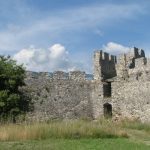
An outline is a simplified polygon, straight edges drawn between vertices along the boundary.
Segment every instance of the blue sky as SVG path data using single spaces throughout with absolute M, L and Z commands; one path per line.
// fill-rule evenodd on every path
M 67 71 L 77 69 L 84 70 L 87 72 L 92 72 L 92 62 L 93 50 L 102 49 L 111 53 L 118 53 L 127 51 L 129 47 L 137 46 L 137 47 L 145 49 L 146 53 L 149 54 L 150 46 L 149 38 L 150 39 L 150 0 L 128 0 L 124 1 L 116 0 L 47 0 L 0 0 L 0 54 L 9 54 L 20 63 L 25 63 L 28 70 L 43 71 L 47 71 L 62 70 Z

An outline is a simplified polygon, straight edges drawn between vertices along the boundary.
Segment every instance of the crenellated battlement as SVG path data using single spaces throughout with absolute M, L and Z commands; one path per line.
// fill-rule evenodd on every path
M 85 80 L 85 76 L 86 78 L 85 73 L 86 72 L 76 71 L 73 71 L 69 72 L 69 79 L 76 80 Z
M 131 48 L 129 52 L 125 54 L 128 59 L 135 59 L 143 57 L 145 57 L 145 53 L 143 49 L 139 49 L 139 48 L 134 47 L 132 48 Z
M 115 66 L 115 65 L 117 62 L 116 56 L 111 55 L 108 53 L 104 52 L 101 50 L 99 51 L 95 51 L 94 56 L 94 79 L 102 80 L 105 79 L 111 78 L 115 76 L 116 75 Z
M 96 55 L 94 56 L 96 59 L 96 56 L 99 61 L 107 61 L 116 62 L 114 63 L 118 62 L 116 60 L 116 56 L 112 55 L 108 54 L 110 53 L 104 52 L 102 51 L 104 50 L 99 50 L 101 51 L 95 51 L 94 55 Z
M 133 49 L 134 49 L 133 53 L 134 51 L 134 56 L 135 60 L 137 58 L 145 57 L 145 53 L 144 50 L 134 47 Z
M 56 80 L 61 79 L 69 79 L 68 73 L 61 71 L 55 71 L 53 74 L 52 79 Z
M 37 72 L 27 71 L 26 74 L 27 78 L 38 78 L 36 79 L 43 78 L 55 80 L 79 80 L 77 81 L 83 80 L 87 80 L 85 79 L 89 80 L 89 78 L 86 74 L 85 72 L 81 71 L 72 71 L 68 72 L 60 71 L 56 71 L 52 73 L 48 72 Z
M 128 53 L 126 53 L 118 55 L 118 57 L 111 55 L 108 53 L 101 51 L 103 50 L 97 51 L 95 52 L 94 57 L 94 79 L 103 80 L 117 76 L 124 79 L 124 78 L 128 77 L 128 70 L 131 69 L 141 68 L 147 64 L 147 58 L 145 57 L 145 53 L 143 49 L 141 49 L 134 47 L 133 49 L 132 47 Z

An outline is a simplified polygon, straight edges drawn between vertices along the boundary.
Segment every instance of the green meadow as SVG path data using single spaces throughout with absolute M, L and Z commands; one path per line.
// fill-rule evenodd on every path
M 65 120 L 63 121 L 53 121 L 38 123 L 29 123 L 13 124 L 9 123 L 5 124 L 1 124 L 0 129 L 0 150 L 59 150 L 116 150 L 150 150 L 150 125 L 148 124 L 141 123 L 138 121 L 132 121 L 126 120 L 118 122 L 114 122 L 110 120 L 86 121 L 88 120 Z

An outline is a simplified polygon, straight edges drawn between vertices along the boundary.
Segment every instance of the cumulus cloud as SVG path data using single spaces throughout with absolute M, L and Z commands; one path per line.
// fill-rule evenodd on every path
M 131 48 L 129 47 L 124 46 L 120 44 L 114 42 L 110 42 L 105 45 L 102 46 L 104 47 L 102 47 L 104 51 L 106 51 L 110 53 L 118 54 L 121 53 L 125 53 L 131 50 Z
M 23 49 L 17 53 L 13 56 L 13 59 L 18 60 L 16 61 L 20 64 L 24 64 L 27 70 L 38 71 L 47 71 L 52 70 L 50 71 L 59 70 L 67 70 L 71 69 L 71 67 L 69 63 L 68 52 L 65 48 L 65 47 L 60 44 L 56 44 L 47 49 L 36 48 L 33 46 L 30 47 L 26 49 Z
M 83 70 L 83 64 L 72 62 L 69 58 L 69 53 L 63 45 L 59 44 L 55 44 L 53 45 L 47 49 L 44 49 L 36 48 L 33 46 L 30 47 L 26 49 L 23 49 L 14 55 L 13 58 L 14 59 L 20 64 L 24 64 L 27 70 L 36 71 L 54 71 L 59 70 L 66 71 L 79 70 Z

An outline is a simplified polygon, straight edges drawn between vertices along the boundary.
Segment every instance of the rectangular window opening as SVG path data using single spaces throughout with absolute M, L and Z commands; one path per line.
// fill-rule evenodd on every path
M 111 90 L 112 92 L 111 87 L 111 82 L 105 82 L 103 85 L 103 95 L 105 98 L 110 97 L 111 97 Z

